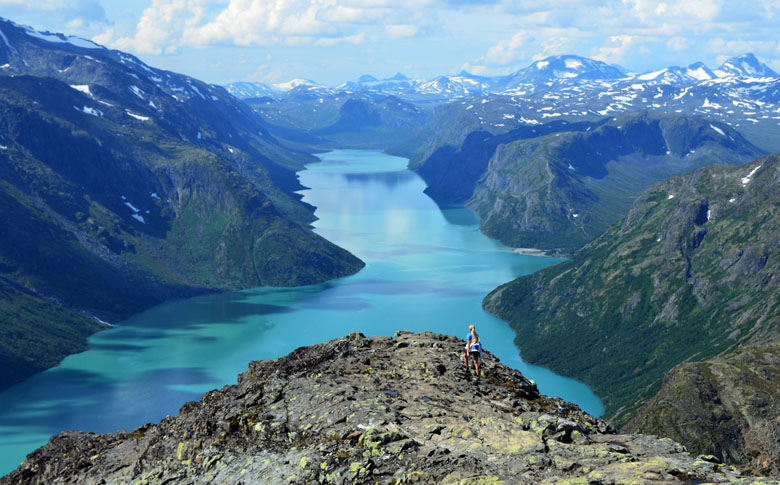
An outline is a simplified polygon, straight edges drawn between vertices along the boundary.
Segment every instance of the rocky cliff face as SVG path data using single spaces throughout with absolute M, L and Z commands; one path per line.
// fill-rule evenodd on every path
M 130 432 L 101 435 L 74 431 L 55 435 L 47 445 L 29 455 L 17 470 L 0 479 L 0 484 L 89 483 L 415 483 L 488 484 L 511 483 L 685 483 L 751 481 L 710 457 L 694 458 L 674 441 L 643 435 L 616 434 L 604 423 L 563 400 L 540 395 L 534 383 L 503 365 L 487 351 L 483 356 L 483 375 L 478 379 L 462 363 L 463 341 L 451 336 L 398 332 L 394 338 L 354 335 L 299 350 L 277 360 L 252 362 L 235 385 L 205 394 L 199 402 L 185 403 L 177 417 L 168 417 L 158 424 L 148 424 Z
M 727 462 L 756 473 L 780 475 L 780 422 L 780 343 L 776 342 L 771 344 L 743 347 L 726 358 L 716 358 L 705 362 L 681 364 L 666 376 L 659 392 L 625 428 L 633 432 L 650 433 L 670 437 L 684 444 L 691 452 L 712 454 Z
M 491 159 L 467 205 L 480 214 L 482 229 L 486 234 L 512 246 L 531 247 L 570 253 L 582 247 L 625 216 L 638 196 L 651 185 L 702 166 L 718 163 L 743 164 L 763 154 L 726 124 L 691 115 L 638 112 L 619 115 L 588 126 L 587 131 L 582 131 L 582 123 L 577 124 L 579 129 L 531 139 L 514 141 L 501 146 Z

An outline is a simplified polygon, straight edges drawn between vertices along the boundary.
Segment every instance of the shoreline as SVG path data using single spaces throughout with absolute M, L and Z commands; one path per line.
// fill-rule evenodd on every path
M 533 248 L 513 248 L 513 252 L 517 254 L 525 255 L 529 256 L 546 257 L 551 256 L 547 251 L 539 249 Z

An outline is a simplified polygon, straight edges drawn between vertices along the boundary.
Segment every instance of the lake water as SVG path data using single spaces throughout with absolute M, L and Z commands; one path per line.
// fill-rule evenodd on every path
M 90 351 L 67 357 L 60 366 L 39 374 L 0 394 L 0 476 L 13 470 L 31 450 L 45 444 L 51 434 L 71 429 L 105 432 L 131 429 L 176 413 L 184 402 L 198 399 L 206 391 L 236 382 L 236 375 L 246 370 L 248 361 L 280 357 L 300 346 L 318 343 L 358 331 L 368 335 L 393 335 L 397 330 L 430 331 L 466 337 L 468 324 L 474 323 L 485 348 L 536 382 L 543 393 L 561 397 L 598 416 L 604 411 L 601 402 L 586 385 L 523 362 L 513 344 L 514 334 L 506 323 L 481 310 L 481 299 L 499 284 L 555 263 L 556 259 L 521 255 L 480 233 L 475 213 L 463 208 L 442 210 L 422 192 L 426 185 L 417 175 L 405 169 L 408 160 L 376 152 L 344 150 L 320 155 L 321 161 L 300 174 L 306 201 L 317 207 L 316 231 L 362 258 L 368 265 L 357 275 L 310 287 L 272 289 L 262 288 L 170 302 L 151 309 L 89 339 Z

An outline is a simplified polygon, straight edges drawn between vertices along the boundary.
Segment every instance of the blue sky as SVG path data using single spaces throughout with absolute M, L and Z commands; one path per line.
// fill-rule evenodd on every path
M 211 83 L 225 84 L 234 81 L 284 82 L 299 76 L 333 86 L 367 73 L 382 78 L 401 72 L 411 77 L 428 78 L 465 69 L 476 74 L 497 75 L 512 72 L 549 55 L 575 54 L 621 65 L 632 71 L 645 72 L 672 65 L 686 65 L 700 60 L 713 69 L 729 57 L 751 51 L 776 71 L 780 71 L 780 3 L 776 0 L 733 1 L 721 0 L 565 0 L 546 2 L 535 0 L 131 0 L 0 0 L 0 16 L 37 28 L 85 37 L 107 46 L 135 54 L 150 65 L 188 74 Z

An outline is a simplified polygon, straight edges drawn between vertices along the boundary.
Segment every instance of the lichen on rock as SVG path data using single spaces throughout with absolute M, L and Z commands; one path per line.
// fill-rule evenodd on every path
M 461 359 L 463 342 L 456 337 L 425 333 L 398 332 L 394 337 L 366 337 L 357 333 L 318 345 L 301 348 L 277 360 L 252 362 L 234 385 L 206 393 L 199 402 L 185 403 L 177 416 L 128 432 L 100 435 L 71 431 L 54 436 L 47 445 L 33 452 L 19 468 L 0 480 L 0 484 L 87 483 L 320 483 L 324 484 L 393 483 L 499 484 L 504 483 L 575 483 L 604 484 L 752 480 L 725 466 L 688 455 L 680 444 L 648 435 L 617 435 L 606 423 L 561 400 L 541 395 L 535 384 L 518 372 L 503 365 L 491 353 L 483 353 L 482 378 L 477 378 Z

